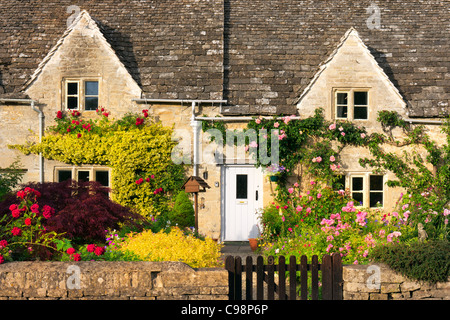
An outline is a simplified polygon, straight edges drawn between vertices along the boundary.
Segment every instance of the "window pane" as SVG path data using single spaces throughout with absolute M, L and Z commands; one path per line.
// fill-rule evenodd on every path
M 67 108 L 70 109 L 78 109 L 78 97 L 68 97 L 67 100 Z
M 86 81 L 85 84 L 85 95 L 93 95 L 97 96 L 98 94 L 98 81 Z
M 377 207 L 377 205 L 383 205 L 383 193 L 381 192 L 370 192 L 370 207 Z
M 78 83 L 76 82 L 68 82 L 67 85 L 67 94 L 70 95 L 78 95 Z
M 354 92 L 354 105 L 361 105 L 366 106 L 368 105 L 367 98 L 367 92 Z
M 347 105 L 348 101 L 347 99 L 348 97 L 347 93 L 337 93 L 337 105 Z
M 358 205 L 362 206 L 363 204 L 363 193 L 361 192 L 354 192 L 352 193 L 352 197 L 357 203 L 354 205 L 358 206 Z
M 363 189 L 363 177 L 353 177 L 352 180 L 352 190 L 355 191 L 362 191 Z
M 72 178 L 72 171 L 70 170 L 59 170 L 58 173 L 58 182 L 62 182 L 64 181 L 71 180 Z
M 339 106 L 337 108 L 337 118 L 347 118 L 347 107 Z
M 95 180 L 101 184 L 103 186 L 109 187 L 109 171 L 96 171 L 95 174 Z
M 370 178 L 370 191 L 383 191 L 383 176 L 379 175 L 371 175 Z
M 85 110 L 96 110 L 98 107 L 98 97 L 85 97 Z
M 248 191 L 248 176 L 246 175 L 236 175 L 236 199 L 247 199 Z
M 354 107 L 354 119 L 362 119 L 366 120 L 367 118 L 367 107 Z
M 89 171 L 78 171 L 78 181 L 80 182 L 89 181 L 90 173 Z

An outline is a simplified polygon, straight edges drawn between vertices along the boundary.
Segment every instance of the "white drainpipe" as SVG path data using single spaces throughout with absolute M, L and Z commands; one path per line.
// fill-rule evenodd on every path
M 193 176 L 198 176 L 199 162 L 199 134 L 201 126 L 201 122 L 200 121 L 196 121 L 195 114 L 195 108 L 196 102 L 192 100 L 192 111 L 191 120 L 190 124 L 193 130 Z

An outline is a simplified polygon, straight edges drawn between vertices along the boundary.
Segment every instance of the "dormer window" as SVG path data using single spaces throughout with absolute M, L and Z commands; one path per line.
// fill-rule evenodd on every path
M 63 100 L 65 105 L 64 108 L 68 110 L 77 110 L 94 111 L 98 108 L 99 104 L 99 80 L 70 79 L 66 79 L 65 82 L 64 99 Z
M 334 110 L 336 119 L 357 120 L 367 120 L 368 118 L 369 107 L 368 102 L 368 90 L 354 89 L 348 89 L 344 90 L 336 90 L 334 98 Z

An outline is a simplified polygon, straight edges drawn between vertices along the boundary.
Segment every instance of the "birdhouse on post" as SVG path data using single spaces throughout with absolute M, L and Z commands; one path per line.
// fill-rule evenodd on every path
M 195 228 L 197 232 L 198 230 L 198 193 L 201 192 L 206 192 L 206 188 L 210 188 L 210 186 L 201 178 L 196 176 L 192 176 L 187 179 L 187 180 L 183 185 L 182 187 L 185 191 L 187 193 L 193 193 L 194 195 L 194 199 L 195 221 Z

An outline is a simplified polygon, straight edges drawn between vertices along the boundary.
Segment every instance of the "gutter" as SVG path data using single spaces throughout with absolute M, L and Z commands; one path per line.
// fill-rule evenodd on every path
M 39 141 L 42 142 L 43 132 L 44 115 L 42 111 L 37 107 L 35 105 L 36 101 L 35 101 L 31 99 L 0 99 L 0 102 L 7 103 L 17 103 L 30 104 L 31 109 L 39 114 Z M 44 183 L 44 164 L 43 157 L 42 153 L 39 153 L 39 171 L 40 183 Z

